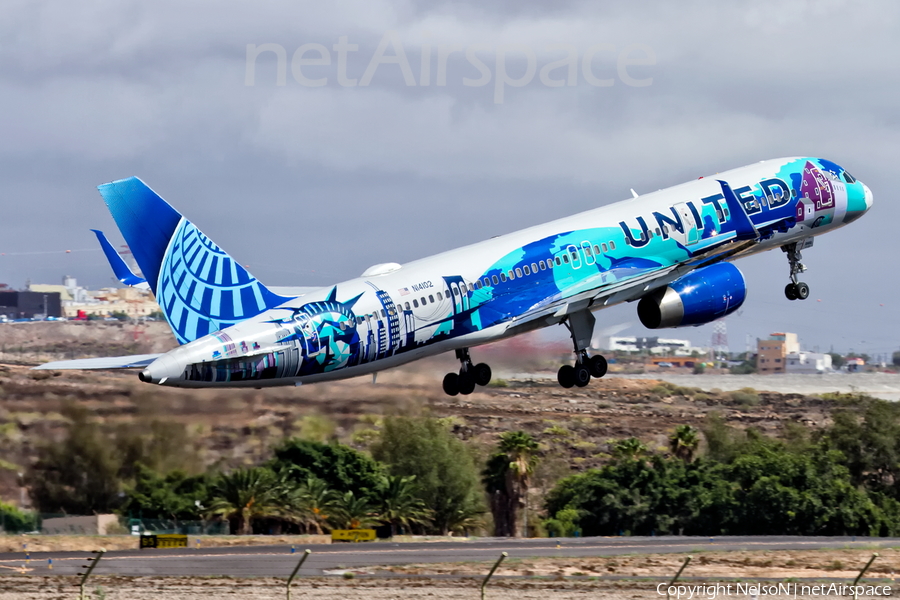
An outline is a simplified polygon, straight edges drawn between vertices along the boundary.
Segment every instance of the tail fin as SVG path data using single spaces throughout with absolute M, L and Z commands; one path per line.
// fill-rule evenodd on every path
M 131 269 L 113 247 L 101 230 L 92 229 L 91 231 L 95 233 L 103 251 L 117 279 L 122 283 L 129 286 L 145 289 L 149 286 L 145 279 L 133 273 Z
M 270 291 L 138 178 L 132 177 L 98 186 L 99 190 L 158 302 L 179 343 L 186 343 L 250 318 L 289 300 Z

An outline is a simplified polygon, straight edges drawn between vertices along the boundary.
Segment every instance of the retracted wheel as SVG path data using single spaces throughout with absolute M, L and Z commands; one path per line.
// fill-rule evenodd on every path
M 491 381 L 492 373 L 490 366 L 485 363 L 479 363 L 472 368 L 472 372 L 474 375 L 475 383 L 480 386 L 486 386 Z
M 476 383 L 475 378 L 471 372 L 472 371 L 463 371 L 458 376 L 458 385 L 459 393 L 463 395 L 469 395 L 474 391 Z
M 593 355 L 588 362 L 588 366 L 591 376 L 595 378 L 602 378 L 607 373 L 608 367 L 607 360 L 601 355 Z
M 574 366 L 574 371 L 575 385 L 579 387 L 585 387 L 590 383 L 591 377 L 590 371 L 587 366 L 582 363 L 580 363 Z
M 457 373 L 450 372 L 446 374 L 443 380 L 442 386 L 445 393 L 450 396 L 454 396 L 458 395 L 460 391 L 459 386 L 459 377 Z
M 558 383 L 564 388 L 572 388 L 575 384 L 575 368 L 571 365 L 562 365 L 558 372 Z

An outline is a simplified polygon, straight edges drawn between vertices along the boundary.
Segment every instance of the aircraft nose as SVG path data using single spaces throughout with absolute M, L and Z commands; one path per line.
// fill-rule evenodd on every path
M 867 210 L 871 208 L 873 204 L 873 194 L 871 190 L 867 185 L 863 183 L 862 185 L 864 190 L 864 193 L 866 209 Z

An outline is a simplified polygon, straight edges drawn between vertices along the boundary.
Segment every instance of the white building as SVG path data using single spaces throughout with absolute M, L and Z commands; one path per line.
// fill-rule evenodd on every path
M 634 352 L 646 351 L 653 354 L 676 356 L 690 356 L 695 352 L 701 355 L 708 354 L 708 348 L 692 347 L 689 340 L 652 337 L 627 337 L 601 336 L 598 340 L 597 348 L 603 350 Z
M 786 354 L 785 363 L 785 371 L 788 373 L 824 373 L 832 370 L 832 359 L 830 355 L 826 354 L 799 351 Z

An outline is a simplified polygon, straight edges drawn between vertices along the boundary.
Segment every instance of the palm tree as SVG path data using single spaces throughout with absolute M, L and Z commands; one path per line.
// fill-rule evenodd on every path
M 620 441 L 614 445 L 613 452 L 617 457 L 628 459 L 637 459 L 649 450 L 640 440 L 635 437 L 631 437 Z
M 378 498 L 380 506 L 381 519 L 389 523 L 391 528 L 391 536 L 395 536 L 397 525 L 409 529 L 414 525 L 427 524 L 431 518 L 432 512 L 417 494 L 418 490 L 415 484 L 415 475 L 411 476 L 391 476 L 385 477 Z
M 212 500 L 207 512 L 212 515 L 220 515 L 226 519 L 236 518 L 238 534 L 245 535 L 252 533 L 252 522 L 253 518 L 283 515 L 286 511 L 288 486 L 270 470 L 262 467 L 238 469 L 229 474 L 221 474 L 214 484 L 212 490 Z
M 669 437 L 671 451 L 674 456 L 687 462 L 691 462 L 699 444 L 700 439 L 697 429 L 689 425 L 680 425 L 675 428 L 674 433 Z
M 326 482 L 314 476 L 309 476 L 300 485 L 292 495 L 293 504 L 301 518 L 319 534 L 323 533 L 323 527 L 327 527 L 327 522 L 330 516 L 336 511 L 339 500 L 339 494 L 328 486 Z
M 374 524 L 378 522 L 376 511 L 367 498 L 356 496 L 352 490 L 350 490 L 339 496 L 335 505 L 335 511 L 329 520 L 339 528 L 346 529 L 356 529 L 366 527 Z
M 527 533 L 527 503 L 530 480 L 537 462 L 536 452 L 538 448 L 538 444 L 531 435 L 523 431 L 505 432 L 501 435 L 499 447 L 500 451 L 506 454 L 509 460 L 508 477 L 510 489 L 514 492 L 510 495 L 516 499 L 518 504 L 524 508 L 523 515 L 525 536 Z M 518 530 L 517 526 L 513 531 L 514 538 Z

